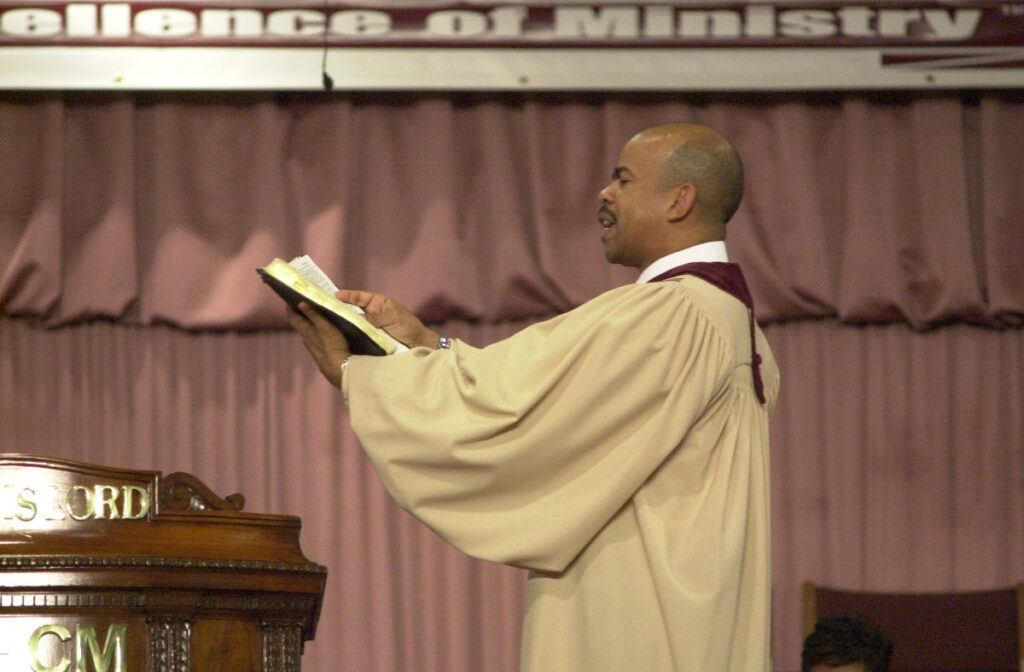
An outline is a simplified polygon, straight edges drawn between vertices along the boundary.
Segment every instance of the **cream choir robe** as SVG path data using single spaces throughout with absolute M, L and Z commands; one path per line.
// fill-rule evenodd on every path
M 747 309 L 736 298 L 693 276 L 614 289 L 576 309 L 481 350 L 456 341 L 451 350 L 418 349 L 391 357 L 353 357 L 342 383 L 354 430 L 393 498 L 458 549 L 474 557 L 529 568 L 521 667 L 532 672 L 760 672 L 770 669 L 769 412 L 778 394 L 779 372 L 761 331 L 756 331 L 767 404 L 758 402 L 752 383 L 750 326 Z

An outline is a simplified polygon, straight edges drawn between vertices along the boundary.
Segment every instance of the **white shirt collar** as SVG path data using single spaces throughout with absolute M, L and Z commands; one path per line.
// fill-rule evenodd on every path
M 635 283 L 639 284 L 646 283 L 658 275 L 683 264 L 695 262 L 730 262 L 724 241 L 710 241 L 675 252 L 658 259 L 642 271 Z

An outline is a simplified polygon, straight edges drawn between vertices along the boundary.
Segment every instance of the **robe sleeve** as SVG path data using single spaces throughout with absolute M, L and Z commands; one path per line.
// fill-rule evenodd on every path
M 418 349 L 389 357 L 353 357 L 343 383 L 355 432 L 393 499 L 453 545 L 473 557 L 544 571 L 562 571 L 678 446 L 706 407 L 723 394 L 735 365 L 732 345 L 702 297 L 686 281 L 628 286 L 607 292 L 581 307 L 480 350 L 457 341 L 451 350 Z

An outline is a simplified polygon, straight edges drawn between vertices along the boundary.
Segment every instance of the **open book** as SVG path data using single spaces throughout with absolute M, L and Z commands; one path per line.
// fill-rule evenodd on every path
M 368 321 L 362 308 L 356 305 L 340 301 L 335 295 L 338 289 L 325 273 L 316 265 L 307 254 L 287 262 L 277 257 L 266 266 L 257 270 L 263 280 L 294 308 L 302 301 L 306 301 L 320 312 L 345 335 L 353 354 L 386 355 L 408 350 L 406 346 Z

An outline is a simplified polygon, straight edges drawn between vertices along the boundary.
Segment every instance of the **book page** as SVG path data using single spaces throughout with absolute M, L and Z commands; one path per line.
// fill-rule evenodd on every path
M 309 280 L 332 295 L 336 293 L 338 289 L 331 280 L 315 262 L 307 254 L 293 258 L 288 264 L 301 273 Z
M 333 296 L 340 290 L 321 268 L 313 261 L 308 254 L 293 258 L 288 264 L 297 270 L 313 283 Z M 365 312 L 360 306 L 345 302 L 355 311 L 361 314 L 365 314 Z

